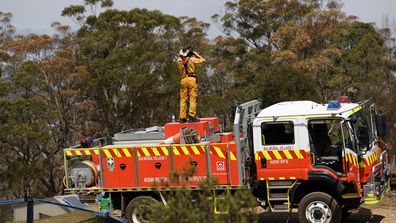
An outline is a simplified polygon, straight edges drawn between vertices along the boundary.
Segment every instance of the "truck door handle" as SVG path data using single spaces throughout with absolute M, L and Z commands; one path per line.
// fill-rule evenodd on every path
M 266 168 L 267 166 L 267 160 L 265 158 L 261 158 L 260 162 L 261 160 L 261 168 Z

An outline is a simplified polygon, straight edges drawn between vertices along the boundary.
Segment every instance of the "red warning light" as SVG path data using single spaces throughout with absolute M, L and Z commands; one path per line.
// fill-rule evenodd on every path
M 340 103 L 351 103 L 351 101 L 348 96 L 340 96 L 338 100 Z

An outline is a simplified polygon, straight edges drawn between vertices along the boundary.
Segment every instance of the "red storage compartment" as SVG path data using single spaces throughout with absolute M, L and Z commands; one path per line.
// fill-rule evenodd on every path
M 198 144 L 193 144 L 189 145 L 181 145 L 173 146 L 174 164 L 174 170 L 179 177 L 179 182 L 176 183 L 175 186 L 198 186 L 200 182 L 204 182 L 206 180 L 207 174 L 206 158 L 205 151 L 206 145 Z
M 138 177 L 139 181 L 138 186 L 143 188 L 148 187 L 163 187 L 169 185 L 170 169 L 169 147 L 165 146 L 142 146 L 140 147 L 134 147 L 137 151 L 138 161 L 138 167 L 137 167 L 139 175 Z
M 200 136 L 202 137 L 209 136 L 210 132 L 209 127 L 209 122 L 207 121 L 203 121 L 201 120 L 200 122 L 192 123 L 184 123 L 174 122 L 168 123 L 164 125 L 165 134 L 165 138 L 168 138 L 178 133 L 180 133 L 180 129 L 184 127 L 186 127 L 194 129 L 198 131 Z
M 113 146 L 109 148 L 102 148 L 102 155 L 104 188 L 126 188 L 135 187 L 134 161 L 135 158 L 133 157 L 132 148 L 125 148 L 120 147 L 114 148 Z

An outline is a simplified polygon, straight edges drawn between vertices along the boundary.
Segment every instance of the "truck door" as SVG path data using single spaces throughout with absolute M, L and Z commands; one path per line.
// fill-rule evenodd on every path
M 346 174 L 348 181 L 353 183 L 355 187 L 357 193 L 361 196 L 360 185 L 360 178 L 359 163 L 357 151 L 357 143 L 356 139 L 355 134 L 352 127 L 350 123 L 345 121 L 342 121 L 341 126 L 342 124 L 341 133 L 342 131 L 343 142 L 343 146 L 344 150 L 343 154 L 344 172 Z
M 298 127 L 296 119 L 287 119 L 278 121 L 269 120 L 265 120 L 255 123 L 254 128 L 254 143 L 255 159 L 257 170 L 257 178 L 260 180 L 289 180 L 300 179 L 301 171 L 301 161 L 304 157 L 304 152 L 298 146 Z
M 367 120 L 364 114 L 361 110 L 353 114 L 349 118 L 349 124 L 352 128 L 355 135 L 356 142 L 356 152 L 359 158 L 360 178 L 360 182 L 363 184 L 367 183 L 370 175 L 372 171 L 372 167 L 378 163 L 379 157 L 382 151 L 378 146 L 376 142 L 377 135 L 375 119 L 376 109 L 374 104 L 370 108 L 370 124 Z
M 356 150 L 356 142 L 353 131 L 349 123 L 340 118 L 327 118 L 325 119 L 313 119 L 308 122 L 308 127 L 312 160 L 314 169 L 323 169 L 332 170 L 335 175 L 333 176 L 347 176 L 348 182 L 352 182 L 355 186 L 355 189 L 360 192 L 360 184 L 359 165 Z

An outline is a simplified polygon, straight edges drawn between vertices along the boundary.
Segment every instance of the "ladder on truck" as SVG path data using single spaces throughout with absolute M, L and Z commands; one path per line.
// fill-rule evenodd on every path
M 250 151 L 246 142 L 247 140 L 246 136 L 249 123 L 253 122 L 257 115 L 261 111 L 260 107 L 261 103 L 257 100 L 253 100 L 248 102 L 247 102 L 237 106 L 234 121 L 233 128 L 233 132 L 235 137 L 235 141 L 237 149 L 238 173 L 239 185 L 243 185 L 244 179 L 245 179 L 244 164 L 241 160 L 245 160 L 246 153 L 243 151 Z M 242 141 L 240 136 L 241 134 L 241 129 L 243 134 Z
M 268 180 L 267 182 L 266 180 L 267 196 L 268 206 L 272 212 L 288 212 L 291 210 L 290 191 L 293 187 L 297 181 L 289 180 L 281 180 L 277 181 L 273 180 Z

